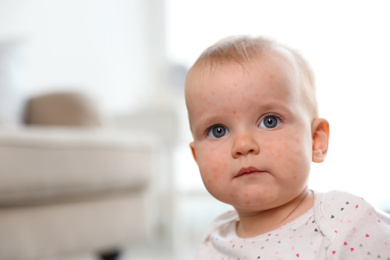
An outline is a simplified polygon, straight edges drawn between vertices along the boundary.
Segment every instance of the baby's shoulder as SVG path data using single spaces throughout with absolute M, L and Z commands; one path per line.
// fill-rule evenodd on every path
M 337 236 L 339 232 L 361 230 L 363 226 L 368 227 L 378 226 L 378 228 L 383 229 L 383 228 L 388 229 L 390 226 L 390 217 L 377 209 L 361 197 L 349 193 L 338 191 L 334 191 L 326 193 L 320 193 L 316 194 L 313 214 L 315 219 L 323 233 L 329 238 L 332 239 Z
M 361 207 L 365 208 L 368 207 L 373 207 L 362 198 L 352 194 L 346 192 L 338 191 L 332 191 L 325 193 L 316 193 L 315 198 L 315 202 L 314 209 L 316 213 L 322 214 L 325 219 L 328 215 L 332 219 L 338 216 L 342 216 L 354 211 L 355 211 Z

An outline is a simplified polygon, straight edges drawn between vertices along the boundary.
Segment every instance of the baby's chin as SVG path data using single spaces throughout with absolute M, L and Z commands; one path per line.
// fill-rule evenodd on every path
M 297 191 L 289 194 L 285 193 L 286 194 L 281 195 L 277 193 L 269 193 L 263 196 L 250 197 L 241 199 L 232 200 L 228 202 L 222 201 L 223 202 L 232 205 L 236 210 L 240 214 L 249 214 L 247 215 L 254 214 L 263 213 L 266 211 L 277 211 L 282 210 L 287 207 L 294 207 L 294 205 L 298 203 L 305 198 L 307 193 L 305 188 L 303 191 Z
M 287 202 L 266 198 L 268 199 L 262 198 L 257 197 L 255 198 L 248 198 L 232 200 L 219 200 L 222 202 L 230 205 L 234 207 L 239 214 L 258 214 L 259 212 L 263 212 L 272 209 L 277 208 L 281 206 Z
M 232 205 L 240 215 L 242 214 L 251 215 L 256 214 L 270 210 L 275 209 L 283 205 L 283 204 L 269 202 L 265 203 L 248 203 L 246 200 L 244 203 L 240 203 L 235 205 Z

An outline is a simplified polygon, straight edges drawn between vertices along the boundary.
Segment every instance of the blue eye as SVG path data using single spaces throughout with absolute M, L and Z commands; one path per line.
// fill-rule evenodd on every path
M 281 122 L 281 121 L 278 117 L 271 115 L 270 116 L 266 116 L 261 122 L 260 124 L 260 128 L 272 129 L 273 128 L 277 127 Z
M 208 136 L 214 139 L 220 138 L 228 134 L 229 132 L 225 127 L 220 125 L 216 125 L 216 126 L 211 127 L 208 132 Z

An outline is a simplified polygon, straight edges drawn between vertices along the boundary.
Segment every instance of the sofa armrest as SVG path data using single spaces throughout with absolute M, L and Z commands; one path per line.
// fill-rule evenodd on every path
M 0 129 L 0 208 L 7 206 L 30 205 L 41 203 L 56 203 L 78 198 L 90 198 L 96 196 L 105 196 L 131 192 L 141 190 L 145 190 L 151 181 L 153 169 L 157 168 L 159 140 L 157 136 L 144 132 L 109 130 L 105 128 L 94 129 L 78 127 L 28 127 L 17 129 Z

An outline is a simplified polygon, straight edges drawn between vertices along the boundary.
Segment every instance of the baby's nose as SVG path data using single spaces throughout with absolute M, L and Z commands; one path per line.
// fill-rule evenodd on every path
M 244 135 L 239 135 L 234 141 L 232 149 L 232 155 L 235 159 L 241 156 L 245 156 L 249 154 L 257 154 L 260 152 L 260 148 L 258 144 L 258 143 L 254 137 L 248 134 L 242 134 Z

